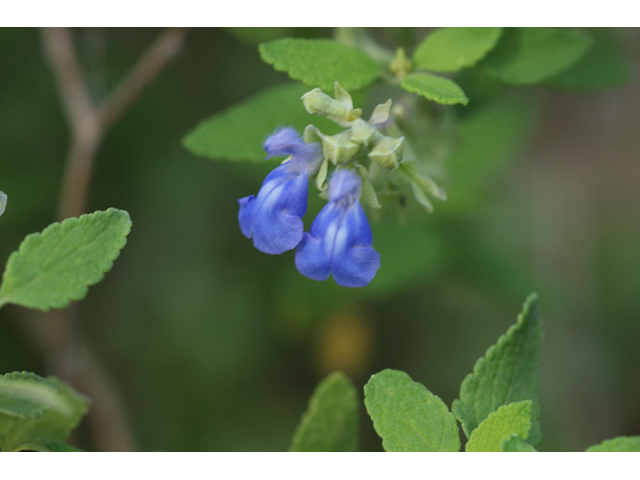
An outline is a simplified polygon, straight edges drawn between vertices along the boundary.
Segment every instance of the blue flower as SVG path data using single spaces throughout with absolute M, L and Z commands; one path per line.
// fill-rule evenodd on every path
M 305 234 L 296 251 L 295 263 L 300 273 L 314 280 L 324 281 L 332 274 L 337 284 L 346 287 L 363 287 L 369 284 L 375 275 L 380 265 L 380 255 L 372 246 L 373 241 L 371 229 L 363 209 L 359 201 L 361 190 L 361 178 L 350 170 L 339 170 L 332 176 L 329 186 L 329 202 L 322 210 L 314 221 L 309 232 Z
M 278 130 L 268 137 L 264 144 L 264 148 L 270 156 L 287 155 L 293 156 L 287 162 L 274 169 L 265 179 L 256 198 L 252 195 L 240 199 L 239 222 L 242 233 L 248 238 L 252 238 L 256 249 L 269 254 L 280 254 L 296 247 L 303 237 L 303 223 L 301 219 L 306 214 L 309 175 L 318 165 L 321 158 L 320 144 L 306 144 L 293 128 L 288 127 Z

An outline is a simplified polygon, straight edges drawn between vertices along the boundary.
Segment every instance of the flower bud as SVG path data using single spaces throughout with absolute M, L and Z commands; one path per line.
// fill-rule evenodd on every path
M 398 48 L 395 57 L 392 61 L 389 66 L 390 71 L 395 75 L 401 78 L 411 71 L 412 67 L 412 63 L 407 57 L 405 53 L 403 48 Z
M 351 130 L 351 139 L 353 142 L 367 146 L 373 145 L 381 139 L 383 135 L 374 127 L 369 123 L 361 119 L 357 119 L 353 124 Z
M 340 125 L 346 127 L 352 122 L 362 115 L 362 110 L 353 108 L 351 97 L 347 91 L 345 90 L 336 81 L 335 88 L 335 100 L 318 88 L 314 89 L 301 97 L 305 108 L 310 114 L 328 117 Z
M 322 136 L 322 142 L 324 157 L 328 159 L 334 164 L 345 163 L 354 158 L 360 149 L 360 145 L 350 140 L 350 131 L 344 131 L 332 136 Z
M 321 116 L 332 116 L 344 118 L 347 115 L 348 109 L 345 105 L 326 94 L 319 88 L 317 88 L 301 96 L 304 106 L 308 113 Z
M 402 160 L 404 147 L 404 137 L 396 138 L 387 136 L 383 136 L 376 144 L 369 154 L 369 157 L 381 165 L 388 168 L 396 168 Z

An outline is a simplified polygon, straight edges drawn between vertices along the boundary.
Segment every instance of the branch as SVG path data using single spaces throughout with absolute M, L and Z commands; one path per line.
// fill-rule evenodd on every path
M 87 85 L 76 55 L 71 34 L 67 28 L 43 28 L 42 33 L 45 52 L 54 74 L 63 106 L 71 131 L 71 144 L 66 163 L 58 210 L 59 220 L 85 213 L 93 168 L 100 143 L 106 132 L 136 100 L 144 89 L 153 81 L 163 68 L 181 49 L 186 29 L 166 29 L 147 50 L 111 96 L 97 106 L 92 103 Z M 133 438 L 125 417 L 117 390 L 110 377 L 88 345 L 74 327 L 76 307 L 72 306 L 68 309 L 52 312 L 46 320 L 27 328 L 32 344 L 38 349 L 49 367 L 93 400 L 88 419 L 96 447 L 104 451 L 123 451 L 136 450 Z
M 43 28 L 42 33 L 45 50 L 49 63 L 54 73 L 64 109 L 74 136 L 85 136 L 89 133 L 95 135 L 99 128 L 96 122 L 97 118 L 91 100 L 85 79 L 76 56 L 71 35 L 67 28 Z M 88 132 L 87 128 L 91 128 L 94 132 Z
M 109 128 L 130 106 L 137 98 L 145 87 L 151 83 L 169 61 L 177 55 L 181 48 L 187 28 L 168 28 L 161 34 L 111 95 L 101 103 L 98 110 L 100 118 L 105 129 Z

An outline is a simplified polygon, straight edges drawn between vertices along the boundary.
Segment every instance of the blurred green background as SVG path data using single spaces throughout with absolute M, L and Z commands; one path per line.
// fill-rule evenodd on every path
M 381 214 L 371 215 L 375 247 L 383 254 L 381 272 L 369 288 L 351 290 L 307 279 L 296 272 L 291 251 L 279 257 L 261 254 L 241 235 L 237 223 L 237 198 L 256 192 L 271 165 L 216 162 L 193 156 L 181 146 L 181 138 L 201 120 L 288 78 L 262 62 L 248 35 L 221 29 L 190 30 L 184 49 L 108 134 L 97 160 L 89 211 L 114 207 L 129 210 L 134 226 L 127 245 L 112 270 L 78 307 L 82 330 L 116 382 L 141 450 L 285 450 L 315 384 L 330 371 L 342 368 L 360 389 L 372 374 L 384 368 L 402 369 L 451 404 L 463 379 L 479 356 L 513 323 L 528 292 L 540 292 L 545 334 L 541 379 L 543 450 L 579 450 L 617 435 L 640 435 L 640 116 L 640 29 L 613 31 L 631 68 L 631 81 L 619 88 L 599 93 L 567 94 L 551 89 L 531 88 L 500 96 L 487 95 L 481 82 L 462 83 L 471 99 L 468 110 L 446 109 L 458 118 L 452 154 L 444 164 L 451 177 L 448 204 L 437 203 L 433 215 L 387 203 Z M 9 195 L 7 210 L 0 222 L 0 258 L 2 263 L 28 233 L 40 231 L 54 220 L 69 135 L 51 71 L 44 57 L 39 32 L 34 29 L 1 29 L 0 34 L 0 188 Z M 92 93 L 99 99 L 112 89 L 159 32 L 151 29 L 77 29 L 73 34 Z M 47 375 L 50 369 L 23 336 L 21 308 L 9 307 L 0 310 L 0 371 L 28 370 Z M 413 45 L 425 34 L 418 29 L 376 31 L 382 43 Z M 362 408 L 362 449 L 381 450 L 381 444 Z M 81 428 L 78 444 L 92 450 L 91 439 Z M 312 200 L 308 219 L 313 219 L 323 202 Z M 331 32 L 314 28 L 299 35 L 322 36 Z

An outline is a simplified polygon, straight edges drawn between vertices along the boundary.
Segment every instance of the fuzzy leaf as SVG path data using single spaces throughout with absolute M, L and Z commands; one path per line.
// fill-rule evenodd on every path
M 201 122 L 183 138 L 183 145 L 194 154 L 217 160 L 221 159 L 241 161 L 263 162 L 266 156 L 262 146 L 264 139 L 278 127 L 291 126 L 302 132 L 311 121 L 329 135 L 339 132 L 340 128 L 327 118 L 311 116 L 304 108 L 301 98 L 309 89 L 302 85 L 291 83 L 273 87 Z
M 361 51 L 347 46 L 337 41 L 324 39 L 310 40 L 288 38 L 261 44 L 259 48 L 262 59 L 266 62 L 273 65 L 276 70 L 287 72 L 291 78 L 299 80 L 312 87 L 319 87 L 328 92 L 333 90 L 336 80 L 346 90 L 356 90 L 367 86 L 377 79 L 381 72 L 376 62 Z
M 640 436 L 631 437 L 627 436 L 616 437 L 616 438 L 607 440 L 597 445 L 589 447 L 586 451 L 589 452 L 640 452 Z
M 388 369 L 373 375 L 365 387 L 365 404 L 368 412 L 374 423 L 374 428 L 383 441 L 383 446 L 386 451 L 435 452 L 460 450 L 459 432 L 455 418 L 441 399 L 433 394 L 422 384 L 414 382 L 405 372 Z
M 0 450 L 5 451 L 30 450 L 49 451 L 48 442 L 65 442 L 86 412 L 87 408 L 87 401 L 70 387 L 54 377 L 43 378 L 29 372 L 14 372 L 0 377 L 0 402 L 4 407 L 0 413 Z M 5 408 L 10 404 L 11 408 Z
M 0 306 L 6 303 L 10 303 L 47 311 L 51 308 L 63 308 L 69 305 L 70 301 L 83 299 L 88 291 L 88 286 L 98 283 L 111 268 L 126 243 L 126 237 L 131 229 L 131 219 L 126 211 L 111 208 L 106 211 L 100 211 L 52 224 L 41 233 L 35 233 L 27 236 L 17 251 L 11 254 L 6 267 L 0 292 Z
M 473 431 L 466 446 L 466 452 L 497 452 L 502 451 L 502 444 L 514 434 L 526 440 L 531 428 L 532 402 L 528 400 L 501 406 L 496 412 L 490 413 L 486 419 L 481 422 L 477 429 Z
M 577 91 L 590 91 L 611 88 L 621 85 L 628 81 L 630 76 L 630 70 L 629 66 L 621 54 L 619 46 L 611 32 L 604 28 L 594 28 L 589 31 L 594 40 L 593 46 L 588 51 L 574 66 L 548 81 L 546 85 L 564 90 Z
M 446 78 L 424 73 L 414 73 L 408 75 L 403 78 L 401 85 L 407 91 L 416 93 L 430 100 L 440 104 L 447 105 L 461 104 L 466 105 L 469 101 L 464 92 L 456 83 Z
M 482 63 L 490 73 L 500 80 L 512 85 L 530 85 L 540 83 L 553 77 L 577 63 L 587 52 L 591 44 L 590 36 L 578 31 L 553 28 L 539 28 L 527 27 L 525 28 L 506 28 L 497 46 L 485 58 Z
M 520 437 L 514 434 L 503 441 L 502 446 L 502 452 L 536 452 L 537 450 Z
M 455 72 L 474 65 L 484 57 L 497 44 L 503 29 L 499 27 L 484 27 L 480 28 L 466 27 L 449 27 L 434 31 L 423 40 L 416 48 L 413 55 L 413 60 L 416 67 L 436 72 Z
M 506 334 L 499 338 L 497 344 L 489 348 L 484 357 L 480 358 L 475 365 L 472 373 L 467 376 L 461 384 L 459 400 L 455 400 L 451 409 L 462 425 L 467 437 L 493 412 L 497 411 L 502 406 L 526 400 L 532 400 L 532 426 L 528 441 L 533 445 L 537 445 L 542 439 L 539 420 L 538 377 L 542 334 L 536 294 L 532 294 L 527 299 L 515 325 L 510 328 Z
M 359 442 L 358 409 L 358 402 L 356 390 L 350 380 L 342 372 L 336 372 L 327 377 L 319 384 L 311 398 L 307 409 L 295 433 L 290 451 L 321 452 L 357 451 Z

